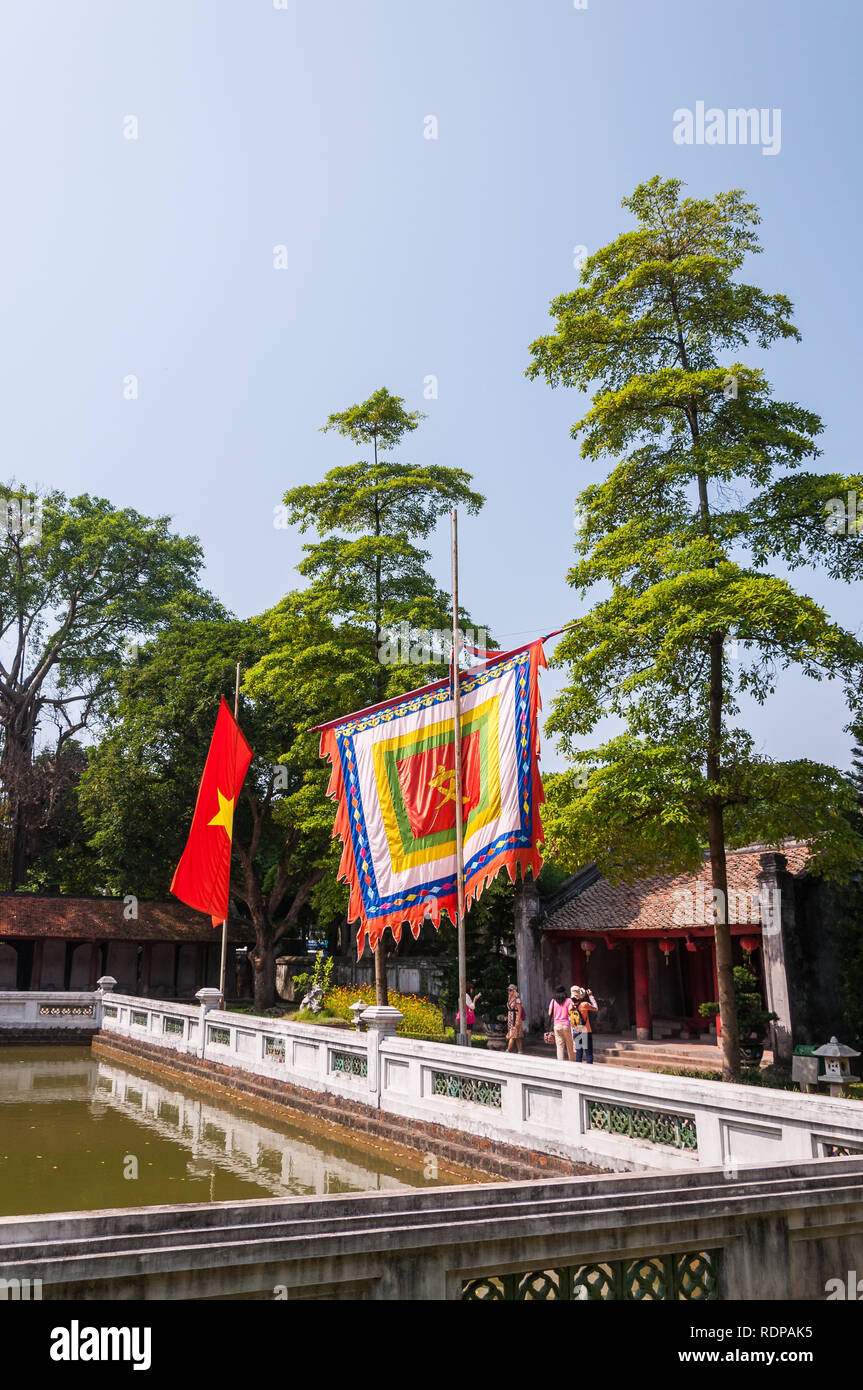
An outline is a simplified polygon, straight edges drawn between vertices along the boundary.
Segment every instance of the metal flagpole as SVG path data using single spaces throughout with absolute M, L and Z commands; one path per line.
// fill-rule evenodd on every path
M 224 1010 L 226 1003 L 225 987 L 226 981 L 227 935 L 227 917 L 222 924 L 221 952 L 220 963 L 220 1007 Z M 240 673 L 240 662 L 236 666 L 234 710 L 235 725 L 238 720 L 238 708 Z M 229 876 L 230 874 L 230 859 L 229 861 Z
M 458 543 L 457 510 L 452 508 L 452 654 L 454 726 L 456 861 L 457 873 L 457 921 L 459 996 L 459 1027 L 457 1042 L 462 1045 L 469 1045 L 469 1034 L 467 1030 L 466 983 L 465 896 L 463 843 L 462 754 L 459 663 Z

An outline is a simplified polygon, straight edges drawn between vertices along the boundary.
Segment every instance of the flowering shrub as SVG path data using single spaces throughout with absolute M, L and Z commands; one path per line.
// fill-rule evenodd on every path
M 408 1034 L 421 1033 L 445 1038 L 442 1012 L 427 998 L 411 994 L 404 994 L 390 990 L 388 996 L 390 1005 L 398 1009 L 404 1016 L 397 1032 Z M 360 1000 L 368 1006 L 376 1004 L 375 985 L 334 986 L 327 990 L 323 1004 L 327 1011 L 349 1021 L 353 1019 L 350 1006 Z

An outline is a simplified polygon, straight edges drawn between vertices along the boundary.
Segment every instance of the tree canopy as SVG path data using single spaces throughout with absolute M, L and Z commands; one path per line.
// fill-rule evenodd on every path
M 299 572 L 310 581 L 304 600 L 310 610 L 317 605 L 332 619 L 349 624 L 367 652 L 373 678 L 369 701 L 408 689 L 417 673 L 399 669 L 402 661 L 380 661 L 389 633 L 406 623 L 410 632 L 448 629 L 451 623 L 448 595 L 429 572 L 430 553 L 416 543 L 428 538 L 442 516 L 455 506 L 476 514 L 485 500 L 470 488 L 471 478 L 466 471 L 433 465 L 418 465 L 380 458 L 417 428 L 422 415 L 405 411 L 403 401 L 382 388 L 366 401 L 330 416 L 323 430 L 336 430 L 350 441 L 372 448 L 372 457 L 329 471 L 319 483 L 293 488 L 283 498 L 291 522 L 303 532 L 315 530 L 319 540 L 306 545 Z
M 83 495 L 70 499 L 53 490 L 36 503 L 24 488 L 0 486 L 0 498 L 7 516 L 10 504 L 38 506 L 39 526 L 30 530 L 8 525 L 0 533 L 0 774 L 5 796 L 9 838 L 8 883 L 12 888 L 23 880 L 31 851 L 28 832 L 42 823 L 45 768 L 33 767 L 41 742 L 57 759 L 68 742 L 99 720 L 124 668 L 130 641 L 153 634 L 179 616 L 204 610 L 210 600 L 196 588 L 202 556 L 198 539 L 172 534 L 167 517 L 148 518 L 129 508 L 117 508 L 105 499 Z
M 458 503 L 475 510 L 482 502 L 461 471 L 364 462 L 328 475 L 321 483 L 287 494 L 294 521 L 323 535 L 300 567 L 310 582 L 255 618 L 237 620 L 213 601 L 198 600 L 197 614 L 187 602 L 181 622 L 169 619 L 120 666 L 101 697 L 102 736 L 86 757 L 86 765 L 68 813 L 75 825 L 75 846 L 50 852 L 36 868 L 34 882 L 89 880 L 95 890 L 149 898 L 164 896 L 185 843 L 220 697 L 232 704 L 237 661 L 243 672 L 238 720 L 255 753 L 233 822 L 231 902 L 255 927 L 256 942 L 252 957 L 257 1008 L 274 1003 L 274 960 L 281 940 L 295 933 L 312 909 L 324 921 L 346 911 L 347 893 L 336 880 L 339 852 L 332 840 L 334 809 L 326 794 L 329 770 L 321 758 L 315 725 L 431 679 L 447 670 L 442 654 L 421 672 L 414 662 L 381 659 L 389 626 L 448 621 L 446 591 L 438 587 L 415 540 L 429 535 L 442 511 Z M 399 399 L 381 391 L 369 402 L 329 419 L 353 439 L 371 437 L 376 448 L 391 447 L 416 423 Z
M 737 190 L 708 199 L 683 198 L 681 181 L 653 178 L 622 201 L 638 224 L 584 261 L 579 288 L 552 301 L 553 332 L 534 341 L 529 376 L 594 392 L 589 410 L 573 427 L 585 461 L 614 460 L 608 476 L 581 489 L 578 499 L 579 540 L 569 582 L 582 598 L 598 587 L 601 593 L 557 650 L 569 676 L 548 723 L 575 757 L 594 765 L 589 778 L 564 773 L 551 781 L 545 827 L 559 850 L 595 860 L 612 878 L 652 869 L 696 869 L 708 844 L 714 888 L 727 893 L 725 848 L 759 840 L 775 843 L 792 834 L 809 840 L 824 869 L 839 873 L 859 852 L 847 820 L 847 784 L 836 770 L 803 759 L 781 763 L 762 754 L 738 719 L 742 696 L 765 702 L 788 667 L 842 683 L 852 710 L 860 709 L 863 644 L 832 621 L 822 607 L 768 567 L 822 564 L 830 575 L 847 580 L 863 573 L 863 553 L 824 524 L 828 499 L 861 486 L 861 479 L 805 470 L 818 453 L 819 418 L 798 404 L 775 400 L 764 372 L 734 357 L 746 345 L 797 339 L 790 301 L 738 279 L 744 258 L 759 251 L 757 209 Z M 728 923 L 716 926 L 726 1072 L 737 1074 L 737 1047 Z M 624 720 L 626 732 L 586 752 L 577 745 L 608 714 Z
M 372 456 L 328 472 L 320 483 L 290 489 L 283 498 L 291 522 L 303 532 L 314 529 L 319 539 L 304 546 L 305 557 L 297 568 L 311 582 L 301 596 L 273 615 L 276 623 L 292 623 L 297 600 L 313 625 L 316 614 L 321 624 L 312 643 L 329 647 L 337 624 L 341 666 L 337 676 L 343 686 L 346 670 L 357 682 L 354 702 L 337 712 L 345 713 L 435 679 L 447 670 L 447 646 L 444 639 L 434 652 L 428 641 L 418 658 L 426 668 L 420 676 L 410 657 L 415 643 L 392 639 L 402 628 L 409 638 L 451 630 L 450 597 L 430 573 L 430 553 L 416 543 L 429 537 L 442 516 L 456 506 L 475 514 L 485 500 L 470 488 L 471 476 L 463 470 L 380 459 L 417 428 L 422 415 L 404 410 L 403 400 L 382 388 L 364 402 L 329 416 L 323 431 L 335 430 L 352 442 L 371 448 Z M 386 1004 L 385 960 L 380 945 L 376 952 L 377 1000 Z M 466 612 L 459 610 L 462 629 L 471 623 Z M 332 651 L 319 650 L 320 658 L 327 664 Z
M 237 661 L 250 677 L 272 649 L 268 619 L 239 620 L 227 616 L 168 629 L 140 651 L 138 665 L 129 668 L 114 704 L 110 730 L 91 755 L 80 789 L 81 811 L 105 886 L 111 893 L 164 897 L 185 842 L 221 695 L 232 705 Z M 255 753 L 234 818 L 231 896 L 255 927 L 256 943 L 252 956 L 257 1007 L 274 1003 L 274 957 L 281 938 L 298 934 L 299 918 L 317 884 L 337 862 L 330 846 L 332 814 L 325 797 L 326 773 L 317 756 L 316 740 L 306 732 L 316 713 L 327 713 L 331 696 L 324 672 L 315 680 L 306 664 L 309 680 L 284 682 L 275 701 L 268 697 L 266 683 L 253 678 L 240 699 L 239 722 Z M 279 655 L 296 676 L 302 663 L 306 632 L 296 628 L 280 636 Z

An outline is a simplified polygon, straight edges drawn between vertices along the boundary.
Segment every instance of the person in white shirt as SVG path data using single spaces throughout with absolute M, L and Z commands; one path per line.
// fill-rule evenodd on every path
M 478 991 L 475 995 L 472 995 L 473 985 L 469 980 L 466 984 L 465 1000 L 466 1012 L 466 1026 L 465 1030 L 470 1040 L 472 1028 L 476 1022 L 476 1004 L 482 994 Z M 460 1012 L 456 1013 L 456 1023 L 460 1023 Z

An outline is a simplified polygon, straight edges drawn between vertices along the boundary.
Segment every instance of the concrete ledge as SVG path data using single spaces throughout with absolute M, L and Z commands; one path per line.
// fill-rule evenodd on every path
M 73 1045 L 89 1045 L 94 1035 L 93 1028 L 86 1029 L 65 1027 L 65 1028 L 53 1030 L 45 1028 L 13 1028 L 5 1027 L 0 1030 L 0 1046 L 42 1045 L 66 1047 Z
M 616 1265 L 637 1283 L 642 1266 L 649 1281 L 684 1262 L 689 1270 L 709 1264 L 714 1287 L 687 1296 L 724 1299 L 825 1299 L 827 1281 L 863 1264 L 863 1160 L 850 1158 L 744 1169 L 732 1180 L 713 1169 L 691 1174 L 621 1175 L 406 1191 L 289 1198 L 0 1219 L 0 1278 L 42 1279 L 45 1299 L 230 1297 L 245 1294 L 295 1298 L 458 1299 L 466 1281 Z M 623 1291 L 613 1297 L 645 1297 L 645 1293 Z M 676 1297 L 666 1288 L 647 1297 Z

